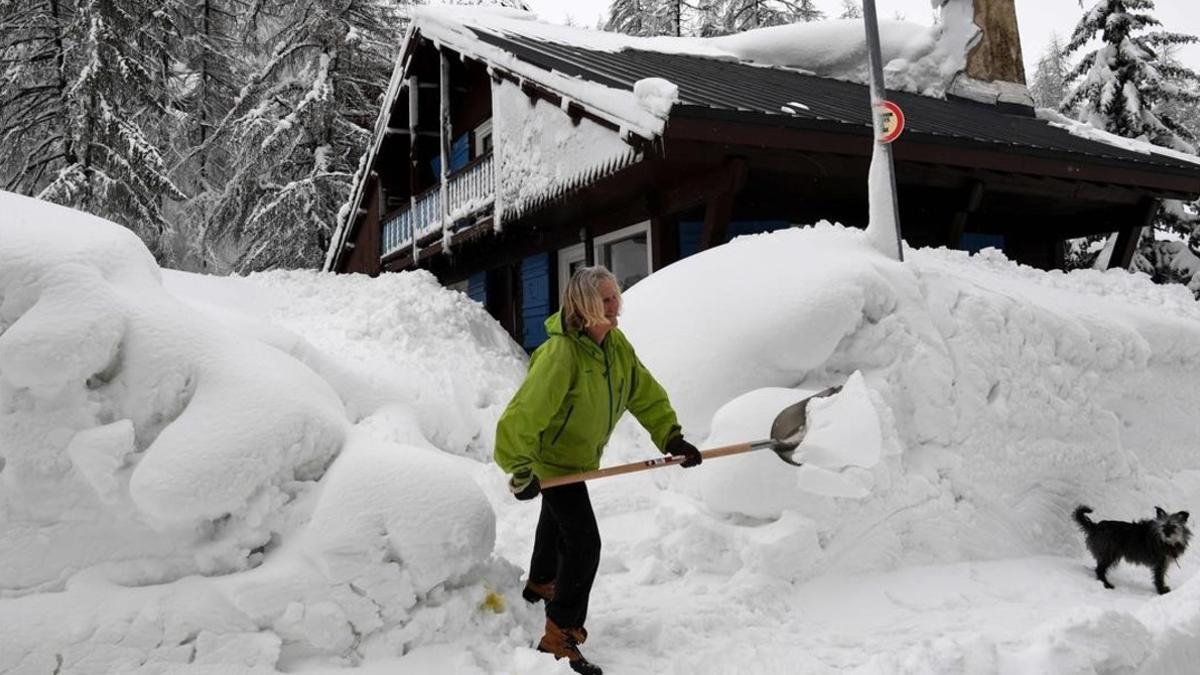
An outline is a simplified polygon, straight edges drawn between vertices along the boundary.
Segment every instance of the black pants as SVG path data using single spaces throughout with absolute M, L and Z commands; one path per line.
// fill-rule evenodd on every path
M 562 629 L 583 627 L 586 619 L 589 596 L 599 565 L 601 542 L 586 484 L 576 483 L 547 489 L 541 492 L 541 510 L 535 538 L 529 577 L 535 584 L 555 580 L 555 596 L 546 606 L 546 616 Z

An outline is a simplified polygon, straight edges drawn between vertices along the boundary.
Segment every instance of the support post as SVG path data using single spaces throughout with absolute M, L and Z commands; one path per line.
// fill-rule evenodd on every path
M 419 225 L 417 221 L 416 200 L 419 170 L 417 129 L 419 124 L 419 80 L 415 75 L 407 80 L 408 94 L 409 128 L 409 161 L 410 165 L 409 184 L 409 216 L 411 243 L 411 254 L 412 266 L 417 266 L 419 255 L 417 229 Z
M 1160 206 L 1160 201 L 1152 198 L 1144 198 L 1139 204 L 1132 223 L 1118 231 L 1116 240 L 1108 268 L 1115 268 L 1128 269 L 1145 228 L 1152 226 Z
M 648 210 L 650 214 L 651 230 L 652 272 L 663 268 L 679 259 L 679 220 L 677 214 L 664 214 L 658 203 L 658 199 L 652 195 L 648 200 Z
M 449 253 L 450 237 L 449 216 L 450 212 L 448 182 L 451 135 L 450 120 L 450 61 L 445 49 L 439 51 L 440 67 L 439 89 L 440 93 L 439 107 L 440 151 L 441 182 L 440 189 L 440 211 L 442 231 L 442 249 L 444 253 Z
M 727 234 L 729 222 L 732 214 L 733 200 L 733 193 L 728 190 L 723 190 L 712 197 L 706 206 L 700 245 L 701 250 L 706 250 L 714 247 L 723 242 Z
M 728 227 L 732 214 L 735 196 L 744 184 L 748 170 L 745 159 L 741 157 L 731 157 L 725 162 L 726 177 L 723 183 L 707 201 L 704 224 L 701 235 L 700 248 L 705 250 L 723 243 L 728 231 Z
M 959 208 L 952 217 L 949 235 L 948 247 L 956 250 L 960 245 L 963 234 L 970 215 L 976 211 L 981 203 L 984 191 L 984 184 L 978 180 L 971 180 L 967 187 L 965 197 Z

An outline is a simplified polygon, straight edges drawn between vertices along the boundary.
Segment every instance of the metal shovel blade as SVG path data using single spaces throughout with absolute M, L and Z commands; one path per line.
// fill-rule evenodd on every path
M 836 394 L 841 390 L 842 386 L 834 386 L 817 393 L 783 409 L 776 417 L 772 424 L 770 435 L 772 443 L 771 449 L 785 462 L 795 466 L 802 466 L 804 463 L 794 460 L 794 454 L 805 436 L 807 429 L 807 404 L 813 399 L 826 397 Z

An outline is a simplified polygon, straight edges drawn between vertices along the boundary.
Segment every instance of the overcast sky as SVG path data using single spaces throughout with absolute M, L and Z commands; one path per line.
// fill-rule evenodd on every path
M 1049 39 L 1051 32 L 1057 32 L 1064 40 L 1070 35 L 1083 12 L 1078 0 L 1015 0 L 1027 77 L 1032 75 L 1033 68 Z M 542 20 L 557 23 L 565 23 L 568 16 L 581 25 L 595 26 L 598 18 L 606 15 L 610 0 L 524 0 Z M 1157 0 L 1154 15 L 1161 21 L 1165 30 L 1200 35 L 1200 0 Z M 894 18 L 898 12 L 910 21 L 931 24 L 933 16 L 929 0 L 876 0 L 877 13 L 882 18 Z M 1183 60 L 1194 69 L 1200 69 L 1200 46 L 1191 45 L 1181 53 Z M 816 0 L 816 4 L 830 16 L 837 16 L 841 10 L 841 0 Z M 1085 7 L 1091 7 L 1096 0 L 1084 0 Z

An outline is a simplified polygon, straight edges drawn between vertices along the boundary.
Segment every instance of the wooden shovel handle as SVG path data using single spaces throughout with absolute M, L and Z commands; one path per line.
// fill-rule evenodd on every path
M 594 479 L 636 472 L 678 464 L 687 459 L 681 455 L 667 455 L 658 458 L 609 467 L 592 471 L 541 480 L 540 484 L 543 489 L 581 482 Z M 705 460 L 748 452 L 763 447 L 768 447 L 770 442 L 757 442 L 724 446 L 703 451 L 701 455 Z

